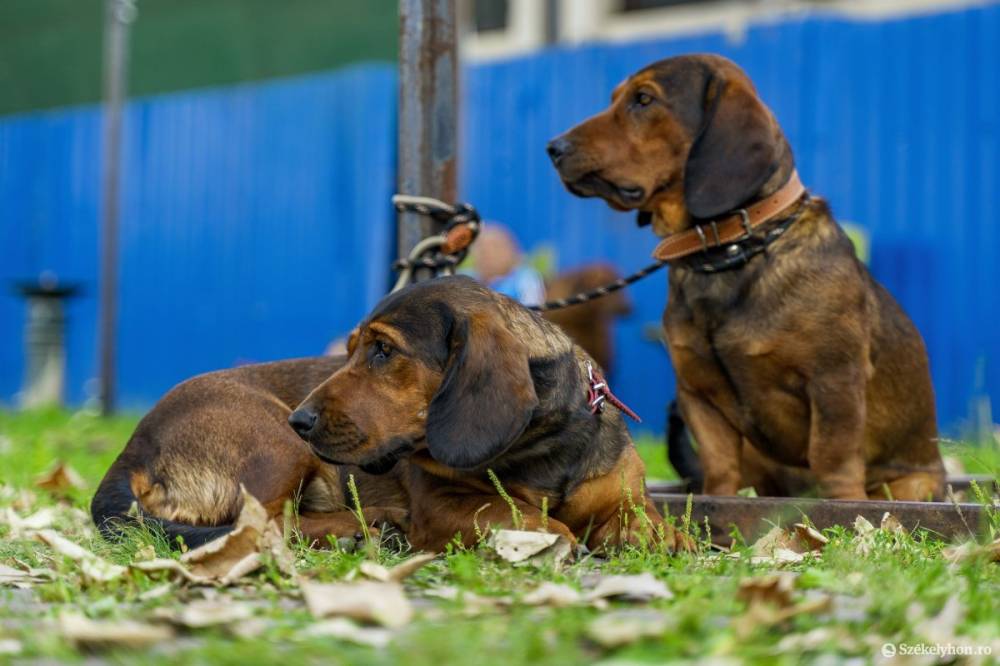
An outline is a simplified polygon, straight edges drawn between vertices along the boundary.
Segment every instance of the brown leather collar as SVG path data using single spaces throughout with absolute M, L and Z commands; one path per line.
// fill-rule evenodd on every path
M 688 230 L 669 235 L 658 244 L 653 253 L 655 259 L 668 262 L 687 256 L 738 241 L 749 236 L 751 230 L 762 225 L 771 220 L 797 201 L 806 191 L 795 169 L 784 186 L 767 198 L 720 219 L 698 225 Z

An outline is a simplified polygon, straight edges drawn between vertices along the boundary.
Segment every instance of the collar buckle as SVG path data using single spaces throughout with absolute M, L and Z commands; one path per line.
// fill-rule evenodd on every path
M 602 413 L 606 403 L 610 403 L 637 422 L 641 423 L 639 416 L 612 393 L 606 380 L 594 367 L 591 361 L 587 361 L 588 387 L 587 401 L 592 415 Z

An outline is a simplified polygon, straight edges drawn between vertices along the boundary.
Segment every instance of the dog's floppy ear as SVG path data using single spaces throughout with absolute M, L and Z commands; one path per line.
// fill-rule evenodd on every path
M 706 87 L 706 109 L 700 131 L 691 148 L 685 170 L 685 203 L 691 217 L 704 219 L 715 217 L 733 210 L 750 199 L 764 184 L 778 167 L 778 135 L 771 114 L 761 103 L 748 81 L 728 81 L 714 77 Z
M 494 315 L 474 313 L 456 318 L 450 337 L 450 355 L 441 386 L 429 405 L 426 426 L 428 449 L 434 459 L 452 468 L 473 469 L 499 456 L 524 432 L 538 403 L 530 371 L 527 348 Z

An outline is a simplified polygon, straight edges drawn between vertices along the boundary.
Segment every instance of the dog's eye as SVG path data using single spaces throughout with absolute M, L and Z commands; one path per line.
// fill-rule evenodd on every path
M 652 103 L 653 99 L 652 96 L 647 93 L 639 91 L 636 95 L 634 99 L 635 106 L 645 107 Z
M 371 346 L 369 354 L 369 367 L 383 363 L 391 357 L 393 349 L 390 345 L 380 340 L 376 340 Z

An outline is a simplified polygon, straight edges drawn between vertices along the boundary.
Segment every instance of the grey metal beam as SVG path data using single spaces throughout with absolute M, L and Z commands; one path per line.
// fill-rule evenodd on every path
M 114 412 L 116 400 L 116 336 L 118 301 L 120 165 L 121 157 L 122 113 L 126 91 L 128 54 L 129 26 L 136 16 L 135 0 L 107 0 L 104 45 L 104 112 L 102 170 L 102 208 L 99 319 L 99 373 L 101 410 L 106 415 Z

